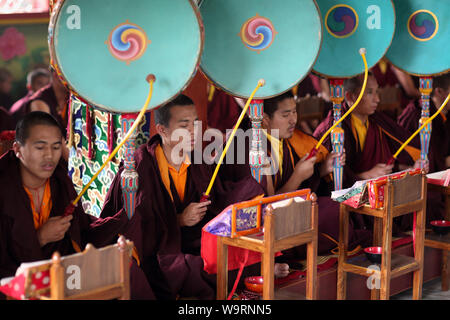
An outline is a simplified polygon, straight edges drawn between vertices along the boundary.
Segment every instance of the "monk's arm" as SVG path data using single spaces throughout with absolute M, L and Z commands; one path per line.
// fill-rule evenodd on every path
M 420 92 L 418 88 L 417 89 L 412 78 L 410 75 L 402 71 L 395 67 L 395 66 L 391 65 L 391 68 L 394 73 L 408 96 L 409 97 L 416 98 L 420 97 Z
M 129 221 L 126 212 L 123 208 L 113 215 L 109 217 L 103 218 L 97 218 L 91 215 L 84 213 L 84 218 L 90 222 L 87 226 L 85 220 L 85 228 L 83 234 L 82 232 L 83 239 L 85 243 L 91 243 L 97 247 L 101 247 L 113 243 L 119 234 L 123 234 L 126 227 Z

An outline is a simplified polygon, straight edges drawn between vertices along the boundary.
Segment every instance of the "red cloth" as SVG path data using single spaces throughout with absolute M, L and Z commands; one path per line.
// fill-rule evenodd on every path
M 204 263 L 204 269 L 207 273 L 212 274 L 217 274 L 217 236 L 203 230 L 202 229 L 201 248 L 201 255 L 203 259 Z M 243 265 L 246 266 L 251 265 L 257 263 L 261 261 L 261 255 L 259 252 L 251 251 L 237 247 L 229 246 L 228 249 L 228 270 L 234 270 L 239 268 Z M 246 252 L 248 252 L 248 258 L 245 260 Z

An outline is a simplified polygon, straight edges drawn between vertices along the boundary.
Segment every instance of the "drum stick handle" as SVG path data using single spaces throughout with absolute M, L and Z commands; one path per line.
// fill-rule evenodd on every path
M 246 113 L 251 101 L 259 88 L 265 85 L 265 81 L 262 79 L 260 79 L 256 87 L 253 91 L 248 99 L 246 104 L 243 109 L 233 130 L 227 141 L 226 145 L 221 155 L 217 164 L 211 180 L 206 191 L 204 195 L 208 196 L 211 190 L 213 185 L 219 169 L 227 152 L 230 145 L 234 138 L 236 132 Z
M 352 107 L 337 121 L 331 126 L 321 138 L 317 144 L 315 148 L 316 149 L 318 149 L 325 139 L 337 125 L 338 125 L 353 111 L 360 102 L 364 94 L 367 83 L 368 75 L 368 68 L 367 61 L 365 56 L 366 54 L 366 49 L 362 47 L 359 51 L 359 52 L 362 57 L 364 64 L 365 71 L 364 72 L 364 80 L 362 88 L 360 93 L 357 99 Z
M 149 75 L 146 79 L 149 83 L 150 87 L 148 96 L 145 103 L 132 126 L 121 143 L 119 143 L 113 151 L 105 162 L 93 176 L 80 193 L 74 201 L 69 205 L 75 207 L 82 196 L 87 190 L 91 184 L 97 177 L 104 168 L 112 159 L 120 149 L 130 137 L 137 127 L 142 119 L 146 111 L 151 99 L 153 92 L 153 84 L 156 79 L 154 75 Z M 70 211 L 67 207 L 65 213 Z M 67 213 L 70 214 L 72 213 Z
M 387 165 L 389 166 L 393 164 L 394 164 L 395 160 L 394 156 L 392 157 L 388 160 Z
M 415 133 L 413 133 L 397 151 L 392 157 L 396 159 L 401 151 L 405 148 L 414 137 L 434 119 L 444 108 L 447 104 L 450 98 L 450 94 L 448 94 L 447 97 L 443 103 L 437 111 L 418 128 Z
M 309 154 L 305 160 L 307 160 L 311 158 L 317 154 L 318 148 L 317 150 L 314 146 L 314 148 L 312 148 Z

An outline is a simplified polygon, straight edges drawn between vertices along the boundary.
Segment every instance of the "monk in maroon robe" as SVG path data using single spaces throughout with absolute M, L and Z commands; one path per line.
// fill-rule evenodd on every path
M 358 180 L 372 179 L 409 168 L 420 166 L 420 145 L 419 138 L 415 137 L 407 147 L 398 155 L 397 159 L 393 165 L 387 165 L 387 163 L 405 141 L 409 138 L 410 134 L 386 115 L 376 111 L 379 102 L 378 85 L 373 75 L 369 74 L 366 90 L 359 104 L 349 116 L 341 123 L 344 131 L 344 146 L 346 153 L 346 161 L 343 174 L 343 188 L 351 187 Z M 363 75 L 344 81 L 345 99 L 347 105 L 353 105 L 357 99 L 363 83 Z M 333 115 L 331 110 L 326 119 L 319 125 L 314 134 L 315 138 L 321 138 L 326 131 L 333 125 Z M 409 229 L 412 225 L 410 215 L 406 215 L 397 219 L 398 231 Z M 372 218 L 366 217 L 362 219 L 361 215 L 356 215 L 356 223 L 359 228 L 371 229 Z M 324 146 L 331 151 L 330 135 L 324 141 Z M 342 115 L 348 110 L 348 106 L 343 106 Z M 427 219 L 433 215 L 427 211 Z
M 432 122 L 432 132 L 430 141 L 429 154 L 432 154 L 432 160 L 429 165 L 430 172 L 442 171 L 450 167 L 450 122 L 447 118 L 450 104 L 448 104 Z M 433 115 L 445 100 L 450 91 L 450 73 L 433 78 L 433 90 L 431 94 L 430 105 L 430 116 Z M 407 130 L 412 134 L 419 128 L 419 121 L 421 117 L 421 108 L 420 101 L 416 100 L 408 105 L 397 120 L 398 124 Z
M 309 188 L 318 195 L 319 220 L 318 225 L 319 232 L 318 241 L 318 254 L 327 254 L 338 245 L 328 238 L 330 237 L 337 242 L 339 234 L 339 204 L 331 200 L 330 195 L 331 182 L 330 177 L 333 160 L 345 162 L 345 153 L 341 154 L 330 153 L 324 147 L 320 147 L 317 156 L 306 159 L 309 153 L 317 144 L 317 139 L 301 131 L 296 129 L 297 117 L 295 102 L 291 92 L 287 92 L 279 96 L 264 101 L 264 114 L 262 126 L 268 131 L 269 145 L 267 149 L 272 163 L 271 167 L 276 173 L 267 176 L 267 189 L 269 195 L 295 191 L 301 189 Z M 288 261 L 294 258 L 298 259 L 304 257 L 306 252 L 305 246 L 301 246 L 287 252 L 277 260 Z M 349 239 L 352 248 L 364 240 L 367 235 L 355 234 L 351 228 Z M 281 150 L 277 152 L 277 144 L 281 146 Z M 274 135 L 278 129 L 278 140 Z
M 263 189 L 251 176 L 238 181 L 222 181 L 219 176 L 215 181 L 210 194 L 210 201 L 200 203 L 200 198 L 207 188 L 216 166 L 206 164 L 194 147 L 195 124 L 198 119 L 195 105 L 188 97 L 181 95 L 155 111 L 155 121 L 158 134 L 152 137 L 148 143 L 140 147 L 135 153 L 136 170 L 139 174 L 134 219 L 123 234 L 134 242 L 141 262 L 140 266 L 144 271 L 155 294 L 158 299 L 168 300 L 180 297 L 195 297 L 201 299 L 215 299 L 215 276 L 207 275 L 203 268 L 203 261 L 200 255 L 201 229 L 211 219 L 223 210 L 227 205 L 252 198 L 264 193 Z M 116 212 L 123 207 L 122 191 L 120 185 L 120 177 L 123 170 L 121 166 L 109 190 L 101 216 L 105 217 L 112 212 Z
M 371 70 L 380 88 L 384 88 L 389 87 L 394 88 L 398 88 L 396 100 L 398 103 L 394 110 L 384 110 L 382 111 L 393 119 L 397 117 L 398 110 L 402 111 L 409 103 L 412 99 L 416 99 L 420 97 L 420 93 L 418 89 L 418 78 L 410 75 L 400 70 L 384 59 L 381 59 Z
M 62 255 L 80 252 L 88 242 L 99 248 L 114 243 L 128 223 L 128 217 L 123 209 L 110 218 L 98 219 L 85 213 L 80 205 L 76 207 L 72 215 L 62 217 L 65 207 L 76 198 L 76 192 L 68 175 L 67 166 L 61 158 L 61 146 L 63 141 L 60 127 L 56 120 L 45 112 L 31 112 L 17 124 L 16 141 L 12 149 L 0 159 L 0 183 L 2 190 L 0 197 L 0 278 L 13 276 L 21 263 L 49 259 L 56 250 Z M 135 265 L 131 270 L 131 295 L 140 298 L 153 298 L 153 293 Z
M 30 97 L 29 101 L 24 107 L 25 114 L 31 111 L 41 111 L 49 113 L 59 122 L 65 133 L 67 122 L 67 111 L 69 100 L 69 92 L 65 86 L 62 83 L 55 71 L 52 68 L 52 83 L 40 89 Z
M 38 68 L 28 73 L 27 78 L 27 82 L 26 86 L 28 91 L 26 95 L 14 103 L 9 111 L 14 119 L 15 123 L 28 112 L 27 107 L 29 108 L 29 102 L 34 93 L 40 89 L 50 84 L 52 77 L 49 71 L 42 68 Z

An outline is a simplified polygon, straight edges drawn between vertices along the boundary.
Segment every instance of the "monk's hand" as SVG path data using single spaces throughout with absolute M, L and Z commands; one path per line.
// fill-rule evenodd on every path
M 361 173 L 360 176 L 363 180 L 371 179 L 386 175 L 392 173 L 392 170 L 394 166 L 393 164 L 389 165 L 382 163 L 376 164 L 373 168 L 368 171 Z
M 301 181 L 303 181 L 307 179 L 313 175 L 314 171 L 314 167 L 317 157 L 315 156 L 311 157 L 311 158 L 306 160 L 309 154 L 308 154 L 298 161 L 295 167 L 294 171 Z
M 54 217 L 49 218 L 37 231 L 39 243 L 40 243 L 41 247 L 48 243 L 58 241 L 64 238 L 64 236 L 71 224 L 70 222 L 74 216 L 70 215 L 62 218 L 62 216 Z
M 208 205 L 211 204 L 211 201 L 204 201 L 206 202 L 201 202 L 199 203 L 193 202 L 188 205 L 181 214 L 178 215 L 178 222 L 180 227 L 189 226 L 193 226 L 200 222 L 206 214 Z

